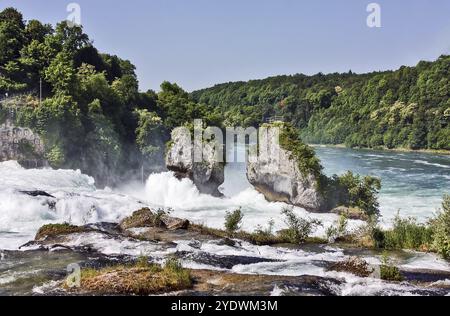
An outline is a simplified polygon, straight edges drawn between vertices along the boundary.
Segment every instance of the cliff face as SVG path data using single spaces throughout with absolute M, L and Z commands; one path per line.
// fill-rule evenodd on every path
M 166 159 L 166 166 L 169 170 L 174 171 L 178 178 L 188 178 L 192 180 L 201 193 L 208 194 L 215 196 L 222 196 L 218 189 L 220 185 L 224 182 L 224 164 L 222 159 L 218 159 L 214 142 L 204 142 L 201 144 L 193 144 L 190 132 L 186 129 L 181 127 L 173 130 L 172 135 L 171 142 L 167 150 Z M 194 150 L 202 150 L 203 154 L 203 160 L 199 162 L 194 161 Z
M 247 177 L 249 182 L 270 201 L 277 202 L 284 202 L 298 206 L 314 212 L 326 211 L 325 199 L 319 191 L 316 177 L 311 173 L 306 175 L 300 171 L 298 159 L 288 150 L 282 148 L 279 143 L 280 135 L 280 128 L 276 126 L 270 126 L 260 129 L 259 138 L 259 154 L 250 158 L 247 164 Z
M 14 126 L 10 120 L 6 120 L 0 127 L 0 161 L 15 160 L 22 164 L 25 167 L 35 168 L 45 166 L 46 162 L 44 158 L 44 146 L 41 138 L 30 130 L 31 129 Z

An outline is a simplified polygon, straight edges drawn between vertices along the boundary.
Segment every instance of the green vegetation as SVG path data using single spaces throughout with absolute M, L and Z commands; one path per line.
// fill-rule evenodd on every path
M 326 176 L 322 173 L 322 167 L 319 160 L 315 154 L 314 149 L 302 142 L 298 131 L 290 123 L 277 122 L 269 124 L 264 124 L 263 127 L 276 127 L 280 128 L 280 147 L 291 153 L 291 159 L 297 161 L 299 170 L 304 176 L 313 175 L 316 181 L 317 188 L 322 194 L 326 202 L 328 211 L 338 206 L 344 206 L 360 210 L 367 216 L 379 215 L 379 204 L 377 198 L 381 185 L 381 181 L 377 178 L 369 176 L 364 177 L 354 174 L 349 171 L 341 176 L 335 175 L 330 178 Z
M 33 145 L 28 140 L 24 139 L 23 139 L 19 141 L 18 148 L 19 153 L 23 155 L 24 157 L 24 159 L 39 159 L 41 155 L 36 152 Z
M 232 234 L 239 230 L 242 222 L 244 215 L 241 210 L 241 208 L 237 209 L 232 212 L 226 212 L 225 221 L 225 227 L 227 231 L 228 232 Z
M 391 263 L 391 261 L 387 255 L 388 254 L 384 252 L 382 260 L 382 264 L 380 266 L 380 277 L 382 280 L 393 281 L 399 281 L 397 282 L 403 281 L 403 277 L 399 269 Z
M 348 225 L 348 220 L 346 216 L 345 215 L 341 215 L 335 224 L 327 228 L 326 232 L 327 238 L 327 240 L 333 242 L 340 239 L 345 237 L 349 234 L 347 229 Z
M 280 232 L 281 237 L 287 240 L 293 244 L 297 244 L 305 242 L 309 236 L 317 227 L 323 225 L 320 221 L 313 219 L 305 219 L 298 216 L 293 212 L 293 208 L 283 208 L 282 213 L 285 217 L 285 223 L 287 224 L 288 228 Z
M 1 106 L 1 103 L 0 105 L 0 125 L 4 124 L 6 122 L 7 116 L 6 110 Z
M 446 259 L 450 259 L 450 195 L 446 195 L 442 204 L 442 208 L 434 220 L 431 221 L 431 226 L 433 231 L 433 235 L 432 248 Z
M 397 215 L 393 221 L 393 225 L 392 229 L 384 230 L 377 226 L 377 217 L 371 217 L 367 224 L 358 231 L 353 233 L 354 242 L 362 246 L 375 248 L 392 250 L 401 249 L 408 249 L 420 251 L 429 251 L 438 253 L 444 258 L 448 259 L 450 255 L 449 251 L 450 239 L 450 196 L 445 194 L 442 205 L 442 208 L 435 217 L 426 224 L 420 224 L 413 218 L 403 218 Z
M 384 248 L 389 249 L 409 249 L 424 250 L 428 249 L 432 241 L 433 232 L 430 226 L 417 224 L 416 220 L 412 218 L 401 218 L 398 214 L 393 223 L 393 229 L 385 232 L 383 240 Z
M 381 188 L 381 183 L 380 179 L 370 176 L 362 176 L 353 174 L 350 170 L 348 172 L 340 176 L 336 176 L 326 180 L 327 182 L 325 192 L 327 193 L 324 195 L 333 198 L 336 205 L 341 205 L 361 209 L 368 216 L 379 215 L 379 205 L 377 197 Z
M 334 262 L 329 269 L 331 271 L 345 272 L 349 272 L 360 277 L 369 277 L 374 271 L 366 261 L 358 257 L 351 257 L 343 261 Z
M 315 220 L 303 219 L 294 214 L 292 209 L 288 209 L 281 211 L 286 217 L 287 228 L 278 232 L 274 232 L 274 221 L 270 220 L 265 228 L 260 225 L 259 224 L 254 232 L 248 232 L 240 230 L 233 231 L 210 228 L 203 225 L 191 224 L 188 229 L 203 234 L 225 239 L 234 238 L 240 239 L 256 245 L 294 244 L 297 244 L 307 242 L 325 244 L 326 240 L 309 236 L 320 223 L 321 222 Z M 227 216 L 234 214 L 228 212 Z M 236 212 L 235 218 L 239 219 Z
M 47 237 L 48 238 L 75 233 L 86 231 L 86 229 L 82 227 L 71 225 L 67 223 L 62 223 L 64 224 L 50 224 L 42 226 L 38 231 L 35 237 L 35 240 L 40 240 Z
M 320 179 L 322 175 L 322 167 L 319 160 L 315 154 L 314 150 L 309 146 L 303 143 L 300 138 L 298 132 L 291 124 L 281 123 L 274 123 L 270 126 L 278 126 L 281 128 L 280 135 L 280 140 L 279 140 L 281 148 L 282 148 L 288 151 L 292 154 L 292 159 L 294 159 L 298 162 L 298 166 L 301 173 L 305 176 L 309 174 L 314 175 L 316 179 Z
M 192 96 L 198 102 L 213 106 L 226 118 L 224 123 L 233 126 L 257 126 L 270 117 L 279 116 L 300 130 L 303 140 L 309 143 L 336 144 L 345 144 L 350 147 L 377 148 L 396 148 L 450 150 L 450 92 L 448 79 L 450 75 L 450 56 L 441 56 L 438 60 L 431 62 L 420 61 L 415 67 L 402 67 L 395 71 L 376 72 L 365 74 L 346 73 L 318 74 L 311 76 L 299 74 L 291 76 L 278 76 L 265 79 L 221 84 L 214 87 L 193 92 Z
M 1 104 L 0 123 L 6 119 L 5 110 L 13 110 L 16 124 L 31 128 L 42 137 L 45 147 L 45 155 L 53 167 L 79 169 L 93 176 L 99 184 L 107 184 L 111 181 L 118 182 L 122 175 L 134 170 L 139 173 L 142 167 L 148 172 L 163 165 L 164 145 L 170 138 L 169 132 L 173 127 L 180 126 L 194 118 L 202 118 L 206 123 L 221 126 L 221 116 L 210 107 L 196 103 L 181 87 L 168 82 L 162 83 L 160 92 L 140 92 L 134 66 L 131 62 L 112 55 L 99 52 L 80 26 L 70 27 L 65 20 L 54 27 L 36 20 L 24 21 L 21 13 L 11 7 L 0 12 L 0 94 L 3 98 L 6 92 L 10 97 Z M 41 78 L 42 82 L 43 102 L 39 102 L 38 92 Z
M 184 269 L 177 259 L 168 259 L 163 267 L 155 264 L 148 263 L 148 258 L 142 256 L 135 265 L 120 265 L 112 266 L 100 269 L 82 269 L 81 274 L 81 285 L 80 289 L 76 289 L 76 291 L 98 294 L 117 294 L 148 295 L 162 293 L 179 290 L 187 289 L 192 287 L 192 279 L 189 270 Z

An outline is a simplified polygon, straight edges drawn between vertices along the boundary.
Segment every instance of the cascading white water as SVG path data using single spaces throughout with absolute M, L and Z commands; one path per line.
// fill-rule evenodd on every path
M 141 204 L 134 198 L 124 195 L 117 194 L 108 189 L 102 190 L 96 190 L 94 183 L 94 179 L 75 170 L 31 169 L 24 169 L 16 161 L 0 162 L 0 249 L 15 249 L 22 244 L 34 238 L 37 230 L 44 224 L 68 222 L 73 224 L 80 225 L 102 221 L 117 221 L 139 208 Z M 20 191 L 44 191 L 56 198 L 50 198 L 43 196 L 32 197 Z
M 15 162 L 2 162 L 0 166 L 0 249 L 16 249 L 20 245 L 32 239 L 40 226 L 47 223 L 68 222 L 79 225 L 102 221 L 117 222 L 143 206 L 173 208 L 172 215 L 184 218 L 213 227 L 223 228 L 225 212 L 241 207 L 244 213 L 243 230 L 252 231 L 259 225 L 265 226 L 271 218 L 275 220 L 275 229 L 285 228 L 280 211 L 287 206 L 283 203 L 270 203 L 247 183 L 245 177 L 245 165 L 227 165 L 225 182 L 221 189 L 225 194 L 224 199 L 201 194 L 189 179 L 177 180 L 172 172 L 167 172 L 150 175 L 145 185 L 130 184 L 115 190 L 106 189 L 102 190 L 97 189 L 92 178 L 74 170 L 31 169 L 27 171 Z M 402 285 L 385 283 L 377 279 L 355 277 L 347 273 L 330 272 L 316 262 L 343 260 L 346 256 L 340 248 L 326 247 L 317 251 L 255 246 L 244 242 L 238 247 L 232 247 L 211 242 L 202 243 L 200 249 L 192 247 L 189 241 L 176 241 L 176 247 L 167 249 L 154 243 L 131 240 L 115 240 L 94 233 L 80 236 L 75 236 L 67 241 L 67 246 L 88 245 L 102 253 L 111 255 L 122 254 L 137 256 L 143 253 L 149 253 L 159 259 L 174 251 L 203 252 L 216 255 L 233 256 L 237 255 L 284 260 L 280 262 L 265 262 L 243 265 L 237 264 L 230 270 L 238 273 L 284 275 L 314 275 L 335 278 L 345 279 L 345 283 L 337 289 L 339 294 L 375 294 L 379 293 L 408 294 L 414 291 L 415 287 L 408 284 Z M 400 266 L 409 269 L 423 269 L 450 270 L 449 264 L 432 254 L 411 253 L 408 258 L 402 260 Z M 331 214 L 311 214 L 300 208 L 295 208 L 295 212 L 301 216 L 319 218 L 325 224 L 315 234 L 323 236 L 326 227 L 336 220 L 338 216 Z M 19 191 L 42 190 L 54 196 L 54 207 L 49 206 L 49 197 L 31 197 Z M 187 260 L 182 263 L 189 267 L 215 269 L 215 266 L 203 265 Z M 364 259 L 371 263 L 379 263 L 379 258 L 369 254 Z M 350 227 L 358 226 L 359 222 L 351 221 Z M 386 197 L 390 194 L 388 186 Z
M 196 187 L 191 180 L 187 179 L 178 180 L 172 172 L 164 172 L 166 173 L 153 174 L 147 179 L 145 195 L 137 197 L 145 200 L 151 205 L 158 207 L 173 209 L 173 215 L 189 219 L 197 223 L 204 224 L 210 227 L 219 228 L 224 228 L 224 219 L 226 212 L 241 208 L 244 215 L 242 229 L 249 231 L 253 231 L 259 225 L 266 228 L 270 220 L 274 220 L 275 225 L 274 229 L 281 229 L 285 227 L 281 213 L 282 209 L 289 206 L 284 203 L 274 203 L 266 201 L 265 197 L 250 186 L 246 188 L 235 195 L 221 198 L 200 194 Z M 313 214 L 297 207 L 293 209 L 299 216 L 319 219 L 323 222 L 323 226 L 316 231 L 315 235 L 320 236 L 324 236 L 326 227 L 327 227 L 336 221 L 338 217 L 334 214 Z M 359 221 L 350 221 L 350 226 L 354 227 L 358 225 Z M 228 180 L 226 184 L 233 186 L 232 180 Z

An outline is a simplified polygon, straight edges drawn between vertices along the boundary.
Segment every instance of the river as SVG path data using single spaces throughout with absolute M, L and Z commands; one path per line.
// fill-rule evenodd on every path
M 259 225 L 264 227 L 273 218 L 277 230 L 285 227 L 280 211 L 288 205 L 281 203 L 268 203 L 246 180 L 244 164 L 230 164 L 226 166 L 225 182 L 222 187 L 225 198 L 217 198 L 200 194 L 191 181 L 186 179 L 179 181 L 169 172 L 150 175 L 146 183 L 128 183 L 119 188 L 96 188 L 94 179 L 75 170 L 25 169 L 14 161 L 0 162 L 0 293 L 42 294 L 42 287 L 36 287 L 43 282 L 60 278 L 64 275 L 66 263 L 78 260 L 84 261 L 87 254 L 31 252 L 16 251 L 19 246 L 33 239 L 39 227 L 47 223 L 67 222 L 78 225 L 102 222 L 117 222 L 143 206 L 170 209 L 172 215 L 185 218 L 214 227 L 223 228 L 225 212 L 241 207 L 245 215 L 242 228 L 251 232 Z M 147 253 L 159 260 L 168 254 L 178 252 L 190 254 L 183 264 L 194 269 L 198 268 L 217 269 L 212 262 L 192 259 L 192 255 L 197 258 L 220 255 L 230 258 L 240 255 L 276 261 L 272 262 L 249 264 L 237 264 L 228 270 L 239 273 L 295 276 L 310 275 L 346 280 L 334 292 L 338 295 L 369 295 L 428 294 L 429 290 L 419 288 L 412 284 L 389 284 L 373 278 L 358 278 L 346 273 L 328 272 L 323 263 L 343 260 L 352 253 L 338 247 L 325 245 L 314 248 L 291 249 L 271 247 L 259 247 L 243 243 L 235 247 L 208 242 L 201 244 L 200 248 L 192 246 L 191 241 L 178 241 L 165 252 L 153 243 L 126 239 L 121 240 L 89 235 L 69 237 L 67 246 L 88 246 L 103 256 L 127 255 L 136 257 L 143 253 Z M 442 196 L 450 189 L 450 157 L 430 154 L 383 152 L 324 147 L 317 147 L 316 151 L 322 162 L 326 174 L 342 173 L 347 170 L 380 177 L 383 185 L 380 197 L 382 224 L 388 226 L 399 209 L 404 216 L 415 216 L 422 222 L 431 217 L 442 201 Z M 404 252 L 397 255 L 397 264 L 403 269 L 450 271 L 449 263 L 432 254 Z M 324 236 L 326 228 L 338 219 L 335 214 L 313 214 L 296 207 L 295 212 L 300 216 L 320 219 L 323 224 L 313 235 Z M 360 250 L 357 254 L 374 265 L 380 262 L 380 253 Z M 34 190 L 40 190 L 51 196 L 26 194 Z M 355 228 L 363 223 L 350 220 L 349 229 Z M 448 294 L 437 289 L 430 290 L 432 294 Z
M 228 164 L 225 171 L 225 181 L 221 189 L 227 197 L 221 199 L 200 194 L 190 180 L 179 181 L 169 172 L 154 174 L 149 177 L 145 186 L 138 184 L 127 184 L 116 190 L 96 188 L 94 179 L 75 170 L 25 169 L 14 162 L 2 162 L 0 166 L 0 249 L 15 249 L 21 243 L 33 238 L 36 231 L 41 225 L 51 222 L 70 222 L 78 225 L 101 221 L 118 221 L 143 205 L 158 207 L 172 208 L 173 215 L 187 218 L 213 227 L 222 228 L 225 212 L 240 207 L 245 214 L 243 229 L 252 230 L 258 225 L 266 225 L 272 218 L 275 222 L 275 228 L 282 228 L 284 224 L 281 217 L 280 212 L 286 205 L 282 203 L 270 203 L 250 186 L 246 179 L 244 163 Z M 421 153 L 406 153 L 362 150 L 328 147 L 316 147 L 316 151 L 321 160 L 327 175 L 341 174 L 347 170 L 362 174 L 380 177 L 382 181 L 382 188 L 379 199 L 383 225 L 388 226 L 399 210 L 402 216 L 413 216 L 423 223 L 432 216 L 440 206 L 444 193 L 450 193 L 450 156 Z M 299 215 L 318 218 L 323 221 L 324 227 L 316 232 L 316 235 L 323 235 L 325 228 L 336 220 L 336 214 L 311 214 L 299 208 L 294 209 Z M 44 190 L 55 198 L 26 196 L 19 191 Z M 350 224 L 358 225 L 356 221 Z

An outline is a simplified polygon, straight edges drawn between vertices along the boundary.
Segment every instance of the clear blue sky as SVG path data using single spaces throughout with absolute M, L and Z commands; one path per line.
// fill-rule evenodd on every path
M 80 3 L 82 23 L 86 32 L 101 51 L 111 53 L 130 60 L 136 65 L 141 90 L 158 89 L 163 79 L 176 82 L 189 91 L 224 82 L 254 79 L 281 74 L 354 71 L 364 72 L 397 68 L 401 65 L 415 65 L 420 59 L 432 60 L 443 54 L 450 53 L 450 1 L 446 0 L 264 0 L 129 0 L 125 1 L 97 0 L 22 0 L 18 1 L 0 0 L 0 8 L 12 6 L 21 10 L 26 20 L 35 18 L 53 24 L 67 18 L 66 5 L 72 2 Z M 371 2 L 380 3 L 382 10 L 382 29 L 368 28 L 366 24 L 366 6 Z

